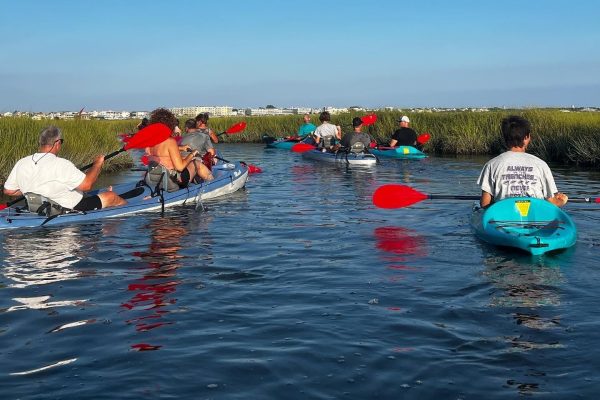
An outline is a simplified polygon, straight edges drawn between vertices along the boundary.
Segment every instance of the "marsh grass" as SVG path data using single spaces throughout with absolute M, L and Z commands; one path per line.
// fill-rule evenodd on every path
M 57 125 L 62 131 L 65 142 L 60 156 L 72 161 L 75 165 L 79 166 L 91 163 L 96 155 L 110 153 L 121 148 L 123 144 L 118 141 L 117 133 L 134 131 L 137 121 L 100 121 L 78 120 L 65 121 L 59 120 L 45 120 L 40 121 L 27 118 L 0 118 L 0 182 L 4 182 L 8 174 L 18 159 L 37 152 L 39 134 L 42 129 L 50 125 Z M 117 156 L 106 162 L 103 171 L 116 171 L 133 165 L 131 157 L 125 154 Z
M 419 133 L 429 132 L 432 137 L 423 149 L 427 152 L 440 155 L 494 155 L 504 151 L 500 130 L 500 121 L 505 117 L 512 114 L 520 115 L 530 120 L 533 128 L 532 139 L 529 151 L 549 162 L 590 166 L 600 166 L 600 112 L 562 112 L 558 110 L 532 109 L 526 110 L 475 112 L 470 111 L 405 113 L 394 111 L 377 111 L 378 121 L 367 130 L 381 143 L 388 143 L 393 131 L 398 128 L 397 119 L 406 114 L 411 118 L 411 126 Z M 108 154 L 122 147 L 116 136 L 119 132 L 133 132 L 139 120 L 112 121 L 96 120 L 37 121 L 26 118 L 0 118 L 0 182 L 3 182 L 17 160 L 36 151 L 38 136 L 41 129 L 51 124 L 59 126 L 64 134 L 65 142 L 61 155 L 79 165 L 89 164 L 97 154 Z M 209 124 L 216 133 L 222 132 L 237 122 L 246 121 L 248 126 L 244 132 L 220 137 L 223 142 L 261 142 L 264 134 L 279 137 L 294 134 L 302 122 L 302 115 L 281 116 L 227 117 L 211 118 Z M 118 170 L 132 166 L 132 158 L 124 153 L 106 162 L 105 170 Z M 351 131 L 351 118 L 367 113 L 346 113 L 332 116 L 332 123 L 342 126 L 343 133 Z M 311 120 L 314 125 L 319 125 L 318 115 L 314 114 Z M 180 117 L 182 127 L 187 117 Z

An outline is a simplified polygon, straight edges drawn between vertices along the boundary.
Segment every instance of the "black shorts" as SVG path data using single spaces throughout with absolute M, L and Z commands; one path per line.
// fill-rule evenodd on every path
M 95 195 L 93 196 L 84 196 L 81 200 L 74 208 L 74 210 L 81 211 L 88 211 L 98 209 L 102 209 L 102 204 L 100 199 L 99 196 Z

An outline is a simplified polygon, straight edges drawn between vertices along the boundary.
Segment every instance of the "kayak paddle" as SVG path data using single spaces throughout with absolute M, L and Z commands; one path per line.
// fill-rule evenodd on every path
M 120 149 L 105 156 L 104 159 L 107 160 L 114 157 L 122 152 L 132 149 L 139 149 L 156 145 L 167 139 L 171 134 L 171 130 L 165 125 L 161 123 L 157 123 L 148 126 L 135 133 L 132 137 L 128 138 L 124 146 Z M 13 200 L 4 204 L 0 204 L 0 210 L 4 209 L 12 205 L 17 203 L 25 198 L 23 195 Z M 80 168 L 82 170 L 86 170 L 92 167 L 95 164 L 91 163 Z
M 262 173 L 262 169 L 260 167 L 250 164 L 245 163 L 244 161 L 240 161 L 241 164 L 247 166 L 249 175 L 250 174 L 257 173 Z M 230 163 L 230 161 L 215 155 L 215 158 L 222 161 L 226 163 Z
M 428 133 L 423 133 L 417 137 L 417 143 L 421 145 L 425 144 L 426 143 L 430 140 L 430 134 Z
M 370 125 L 374 124 L 377 120 L 377 115 L 375 114 L 370 114 L 362 117 L 361 118 L 362 123 L 367 126 Z
M 387 184 L 381 186 L 375 190 L 372 200 L 374 205 L 380 208 L 393 209 L 406 207 L 416 203 L 427 199 L 432 200 L 467 200 L 476 201 L 480 200 L 480 196 L 468 195 L 444 195 L 428 194 L 422 193 L 408 186 L 397 184 Z M 579 203 L 600 203 L 600 198 L 592 198 L 586 197 L 584 198 L 569 198 L 568 202 Z
M 217 137 L 227 134 L 228 135 L 238 133 L 242 131 L 246 128 L 246 122 L 242 121 L 229 127 L 226 131 L 217 134 Z

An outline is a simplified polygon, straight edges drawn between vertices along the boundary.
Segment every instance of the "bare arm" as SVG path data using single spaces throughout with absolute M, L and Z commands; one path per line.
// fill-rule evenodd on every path
M 166 144 L 168 153 L 172 163 L 175 169 L 180 172 L 183 171 L 198 153 L 197 150 L 194 150 L 188 154 L 185 158 L 182 159 L 176 141 L 169 139 Z
M 22 196 L 22 194 L 20 190 L 19 189 L 15 190 L 11 190 L 4 188 L 3 190 L 4 194 L 5 194 L 9 196 Z
M 212 129 L 209 130 L 209 135 L 212 142 L 214 143 L 218 143 L 219 141 L 218 137 Z
M 393 139 L 392 138 L 389 144 L 390 147 L 395 147 L 397 143 L 397 140 Z
M 92 189 L 93 185 L 96 181 L 101 171 L 101 168 L 104 162 L 104 155 L 100 155 L 96 157 L 92 166 L 85 174 L 86 175 L 84 179 L 80 185 L 76 187 L 76 189 L 84 192 Z
M 493 198 L 491 194 L 485 191 L 482 191 L 480 201 L 480 206 L 482 207 L 486 207 L 492 203 Z

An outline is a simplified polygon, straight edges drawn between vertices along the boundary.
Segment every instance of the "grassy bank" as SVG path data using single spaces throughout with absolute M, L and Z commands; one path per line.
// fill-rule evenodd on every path
M 586 112 L 561 112 L 557 110 L 517 110 L 517 111 L 413 113 L 407 113 L 411 120 L 411 125 L 418 133 L 429 132 L 432 139 L 425 145 L 425 151 L 433 154 L 460 155 L 497 154 L 504 150 L 499 129 L 501 119 L 510 114 L 522 115 L 531 121 L 534 131 L 530 152 L 550 162 L 590 166 L 600 166 L 600 113 Z M 63 130 L 65 141 L 61 155 L 71 160 L 77 165 L 83 165 L 92 161 L 95 155 L 109 153 L 122 147 L 117 138 L 117 133 L 133 131 L 139 120 L 122 121 L 84 120 L 54 121 L 36 121 L 26 118 L 0 118 L 0 183 L 4 181 L 16 160 L 36 151 L 39 132 L 44 127 L 54 123 Z M 262 135 L 283 136 L 295 133 L 302 121 L 301 115 L 288 116 L 211 118 L 210 125 L 216 132 L 222 132 L 232 125 L 243 120 L 247 122 L 247 129 L 242 133 L 221 137 L 224 142 L 261 142 Z M 396 121 L 402 114 L 398 112 L 378 111 L 378 122 L 371 129 L 371 133 L 379 142 L 386 142 L 398 125 Z M 132 159 L 124 153 L 107 162 L 106 170 L 116 170 L 132 166 Z M 349 131 L 352 118 L 358 114 L 347 113 L 332 116 L 332 122 L 342 126 L 344 132 Z M 318 115 L 313 115 L 312 122 L 318 126 Z M 181 125 L 186 120 L 182 116 Z
M 70 160 L 76 165 L 84 165 L 90 163 L 96 155 L 110 153 L 121 148 L 122 144 L 117 140 L 117 133 L 130 131 L 134 129 L 138 121 L 95 121 L 79 120 L 61 121 L 57 120 L 51 121 L 39 121 L 26 118 L 0 118 L 0 183 L 4 182 L 8 174 L 17 160 L 25 156 L 32 154 L 37 151 L 39 134 L 43 128 L 49 125 L 56 125 L 62 130 L 65 141 L 61 152 L 61 156 Z M 120 155 L 106 162 L 104 170 L 108 171 L 122 169 L 133 165 L 131 157 L 124 155 Z

